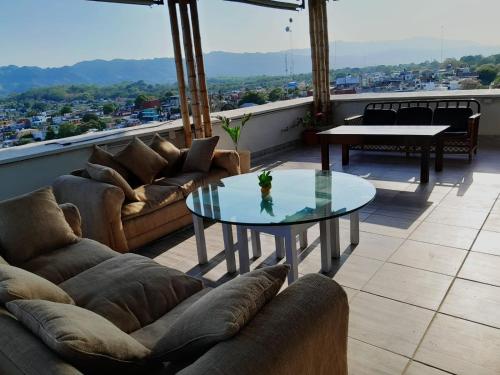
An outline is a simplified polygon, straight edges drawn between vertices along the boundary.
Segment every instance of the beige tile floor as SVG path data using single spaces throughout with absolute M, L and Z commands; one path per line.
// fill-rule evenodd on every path
M 378 191 L 375 200 L 361 211 L 360 245 L 354 247 L 349 244 L 348 221 L 341 220 L 340 230 L 342 255 L 329 275 L 342 285 L 348 294 L 350 307 L 349 348 L 348 354 L 350 375 L 375 374 L 437 375 L 442 374 L 500 374 L 500 199 L 500 146 L 485 139 L 481 144 L 478 155 L 471 164 L 463 157 L 446 157 L 442 174 L 431 171 L 430 184 L 418 185 L 418 158 L 378 153 L 352 153 L 350 166 L 342 168 L 339 162 L 339 150 L 332 148 L 333 169 L 361 176 L 374 183 Z M 142 249 L 141 253 L 155 258 L 161 263 L 204 279 L 207 284 L 216 285 L 235 277 L 226 273 L 220 225 L 207 223 L 206 234 L 210 262 L 202 267 L 197 264 L 195 241 L 192 229 L 188 228 L 166 237 Z M 256 168 L 320 168 L 319 148 L 299 148 L 262 158 L 255 164 Z M 299 274 L 320 272 L 319 230 L 316 225 L 309 230 L 309 246 L 300 254 Z M 273 237 L 262 235 L 263 256 L 252 260 L 252 268 L 276 263 Z

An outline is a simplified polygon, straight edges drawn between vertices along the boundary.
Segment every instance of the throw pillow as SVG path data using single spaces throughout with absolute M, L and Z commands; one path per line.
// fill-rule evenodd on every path
M 0 265 L 3 264 L 8 265 L 8 263 L 7 260 L 6 262 L 4 258 L 0 256 Z
M 182 160 L 181 155 L 181 151 L 173 144 L 159 135 L 160 134 L 155 134 L 155 135 L 150 146 L 153 150 L 163 157 L 168 163 L 167 167 L 162 170 L 162 176 L 169 177 L 175 175 L 180 169 Z
M 77 306 L 38 300 L 18 300 L 7 303 L 6 307 L 21 323 L 37 336 L 50 348 L 63 358 L 82 370 L 86 373 L 103 373 L 107 371 L 114 373 L 124 370 L 132 369 L 144 364 L 150 352 L 147 348 L 102 317 L 92 312 Z
M 118 162 L 115 159 L 113 155 L 104 150 L 100 146 L 94 145 L 92 153 L 88 160 L 89 163 L 101 165 L 108 167 L 114 170 L 120 174 L 127 182 L 130 177 L 130 172 Z M 83 174 L 82 177 L 86 177 Z
M 168 331 L 152 350 L 152 357 L 165 361 L 181 361 L 196 358 L 218 343 L 235 335 L 258 313 L 260 309 L 278 293 L 287 275 L 289 269 L 289 265 L 278 265 L 253 271 L 236 278 L 214 289 L 194 303 L 176 320 Z
M 128 201 L 136 202 L 140 200 L 136 193 L 129 184 L 119 173 L 112 169 L 108 167 L 91 163 L 87 163 L 86 170 L 92 179 L 101 182 L 113 185 L 119 187 L 124 192 L 125 196 Z
M 13 265 L 17 265 L 40 255 L 77 242 L 78 238 L 75 234 L 66 220 L 64 214 L 56 201 L 52 188 L 46 187 L 24 195 L 0 202 L 0 250 L 4 258 Z
M 186 159 L 183 165 L 182 172 L 200 172 L 207 173 L 210 168 L 215 148 L 219 139 L 218 135 L 213 137 L 193 140 L 192 144 L 187 154 Z
M 115 155 L 115 159 L 138 177 L 143 184 L 150 184 L 160 171 L 165 168 L 168 164 L 166 160 L 141 141 L 139 138 L 135 137 L 130 144 L 126 146 L 124 150 Z
M 74 304 L 74 302 L 70 296 L 59 287 L 51 282 L 35 274 L 14 266 L 0 264 L 0 303 L 4 304 L 11 301 L 19 299 L 24 299 L 28 300 L 35 299 L 44 300 L 61 303 Z

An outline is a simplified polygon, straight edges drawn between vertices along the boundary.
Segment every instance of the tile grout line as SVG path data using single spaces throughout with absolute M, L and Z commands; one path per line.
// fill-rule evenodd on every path
M 446 292 L 433 316 L 419 342 L 412 356 L 412 360 L 413 360 L 418 351 L 437 316 L 445 301 L 458 276 L 470 253 L 473 247 L 493 208 L 497 202 L 499 198 L 500 194 L 497 194 L 497 197 L 490 208 L 486 217 L 484 221 L 473 240 L 457 272 L 449 286 Z M 403 375 L 407 371 L 408 365 L 404 368 Z M 462 318 L 454 317 L 460 319 Z

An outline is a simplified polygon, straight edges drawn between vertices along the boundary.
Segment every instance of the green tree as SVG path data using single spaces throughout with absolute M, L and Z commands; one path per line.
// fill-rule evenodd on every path
M 60 125 L 58 134 L 58 138 L 64 138 L 69 137 L 80 134 L 78 131 L 78 127 L 74 124 L 68 123 L 64 123 Z
M 64 116 L 66 114 L 72 113 L 72 107 L 69 105 L 64 105 L 60 110 L 59 112 L 61 116 Z
M 497 76 L 497 69 L 495 65 L 491 64 L 485 64 L 477 68 L 477 72 L 480 80 L 484 85 L 488 85 L 492 82 L 494 81 Z
M 52 126 L 48 126 L 46 132 L 45 136 L 45 140 L 51 140 L 56 139 L 56 134 Z
M 464 90 L 469 90 L 482 88 L 480 82 L 474 79 L 467 78 L 467 79 L 462 80 L 460 83 L 460 88 Z
M 267 98 L 266 94 L 262 92 L 251 91 L 247 91 L 242 97 L 239 102 L 240 107 L 242 104 L 249 103 L 253 103 L 259 105 L 263 104 L 266 102 Z
M 137 96 L 135 100 L 135 107 L 138 108 L 142 108 L 144 104 L 145 103 L 153 99 L 151 96 L 145 94 L 141 94 Z
M 95 121 L 99 121 L 99 117 L 96 114 L 92 113 L 86 113 L 82 118 L 82 122 L 87 123 L 85 122 Z
M 32 109 L 34 111 L 38 113 L 43 112 L 47 110 L 47 104 L 42 102 L 37 102 L 33 104 Z
M 115 103 L 107 103 L 103 105 L 103 112 L 106 116 L 107 115 L 114 113 L 116 111 L 117 107 Z
M 269 92 L 268 99 L 272 102 L 274 102 L 282 99 L 284 95 L 284 90 L 281 88 L 274 88 Z

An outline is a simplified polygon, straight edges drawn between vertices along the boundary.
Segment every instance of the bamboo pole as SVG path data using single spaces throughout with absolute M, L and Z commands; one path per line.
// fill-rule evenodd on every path
M 191 107 L 195 130 L 195 134 L 196 138 L 204 138 L 204 130 L 202 125 L 199 101 L 199 95 L 197 81 L 196 71 L 193 53 L 192 35 L 187 4 L 189 0 L 179 0 L 180 13 L 184 45 L 184 51 L 187 69 L 188 71 L 188 78 L 191 95 Z
M 309 22 L 310 38 L 311 52 L 312 72 L 313 94 L 313 103 L 314 112 L 318 111 L 319 98 L 318 85 L 318 61 L 316 39 L 316 26 L 314 14 L 315 10 L 315 0 L 308 0 Z
M 203 125 L 205 136 L 210 138 L 212 135 L 212 128 L 210 112 L 208 92 L 206 82 L 204 61 L 201 42 L 201 38 L 197 5 L 197 0 L 190 0 L 190 10 L 193 34 L 193 38 L 197 71 L 201 106 L 201 111 L 203 119 Z
M 321 2 L 324 0 L 315 0 L 315 18 L 316 36 L 317 44 L 318 63 L 319 99 L 319 109 L 322 113 L 325 109 L 325 84 L 324 80 L 325 76 L 324 55 L 324 45 L 323 32 L 322 15 Z
M 324 74 L 324 100 L 323 105 L 324 107 L 323 112 L 326 118 L 326 122 L 329 123 L 331 117 L 330 108 L 331 108 L 330 101 L 330 88 L 329 65 L 329 45 L 328 30 L 327 7 L 326 0 L 320 0 L 321 12 L 322 37 L 322 41 L 324 54 L 323 56 Z
M 181 113 L 183 124 L 185 143 L 186 147 L 190 147 L 192 142 L 192 134 L 190 118 L 187 99 L 182 56 L 181 51 L 180 39 L 176 5 L 174 0 L 168 0 L 169 13 L 170 17 L 171 31 L 172 36 L 174 53 L 176 68 L 177 78 L 179 93 Z

